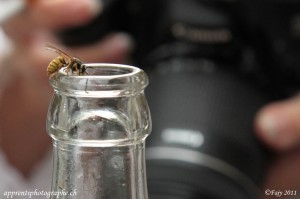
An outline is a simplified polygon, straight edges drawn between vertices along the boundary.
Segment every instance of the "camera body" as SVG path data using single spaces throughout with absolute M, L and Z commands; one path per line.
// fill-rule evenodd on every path
M 299 66 L 300 44 L 300 18 L 299 1 L 269 0 L 234 1 L 222 0 L 215 1 L 207 0 L 104 0 L 104 12 L 88 24 L 58 33 L 63 42 L 69 46 L 88 44 L 99 40 L 108 33 L 114 31 L 123 31 L 132 35 L 136 42 L 136 49 L 133 55 L 134 64 L 143 66 L 149 75 L 150 84 L 146 92 L 153 120 L 153 131 L 147 142 L 146 158 L 149 195 L 151 199 L 185 199 L 192 198 L 219 199 L 235 198 L 244 199 L 255 199 L 259 193 L 259 187 L 269 160 L 270 154 L 254 136 L 253 121 L 256 113 L 262 106 L 271 101 L 289 96 L 299 88 L 300 70 Z

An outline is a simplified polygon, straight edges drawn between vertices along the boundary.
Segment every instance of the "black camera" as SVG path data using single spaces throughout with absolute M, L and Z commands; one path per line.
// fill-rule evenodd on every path
M 146 92 L 153 120 L 153 131 L 147 142 L 146 157 L 149 199 L 233 199 L 255 199 L 260 193 L 259 189 L 270 154 L 254 136 L 253 121 L 257 110 L 270 101 L 291 95 L 299 86 L 300 72 L 299 68 L 300 40 L 300 13 L 298 1 L 266 0 L 241 1 L 237 0 L 163 0 L 106 0 L 104 4 L 104 12 L 87 25 L 58 33 L 63 42 L 68 45 L 80 45 L 95 42 L 111 31 L 125 31 L 132 35 L 136 42 L 136 50 L 133 55 L 134 65 L 142 65 L 149 75 L 150 84 Z

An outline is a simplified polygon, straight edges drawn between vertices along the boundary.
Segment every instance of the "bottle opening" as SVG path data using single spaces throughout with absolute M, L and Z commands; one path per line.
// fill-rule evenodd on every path
M 122 67 L 113 67 L 109 65 L 107 67 L 103 67 L 99 68 L 96 64 L 93 68 L 94 64 L 88 64 L 86 65 L 87 69 L 87 75 L 98 76 L 108 76 L 125 75 L 130 75 L 130 74 L 135 72 L 135 70 L 134 68 Z
M 86 73 L 83 75 L 78 75 L 75 73 L 69 73 L 72 71 L 67 72 L 63 67 L 56 76 L 54 75 L 50 80 L 50 82 L 55 91 L 69 96 L 71 95 L 83 97 L 92 95 L 106 97 L 112 97 L 128 95 L 133 95 L 144 90 L 144 89 L 148 84 L 148 78 L 144 71 L 139 68 L 132 66 L 128 65 L 116 64 L 94 63 L 85 64 L 86 69 Z

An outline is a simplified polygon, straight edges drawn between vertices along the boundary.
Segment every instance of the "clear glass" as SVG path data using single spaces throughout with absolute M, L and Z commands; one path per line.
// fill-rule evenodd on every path
M 151 131 L 151 118 L 147 102 L 144 94 L 144 90 L 148 83 L 148 78 L 142 70 L 132 66 L 112 64 L 87 64 L 88 68 L 87 75 L 82 76 L 68 75 L 62 70 L 49 81 L 54 89 L 54 95 L 48 111 L 47 122 L 47 130 L 53 141 L 54 154 L 52 188 L 53 194 L 51 199 L 148 199 L 145 169 L 145 139 Z

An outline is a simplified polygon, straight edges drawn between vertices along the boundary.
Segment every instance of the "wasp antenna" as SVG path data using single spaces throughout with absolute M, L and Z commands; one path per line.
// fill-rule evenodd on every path
M 86 68 L 86 69 L 90 68 L 94 68 L 95 67 L 89 66 L 87 66 L 83 64 Z

